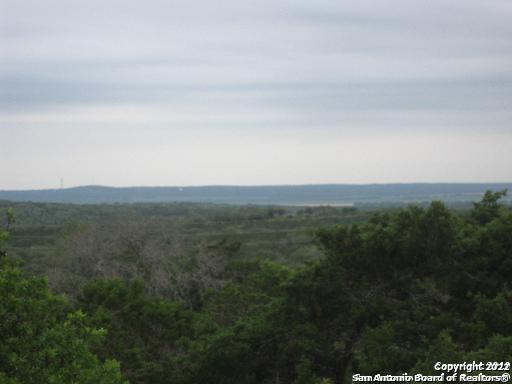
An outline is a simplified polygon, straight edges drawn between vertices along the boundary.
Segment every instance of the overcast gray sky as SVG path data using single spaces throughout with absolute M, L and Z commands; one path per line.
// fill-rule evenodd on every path
M 175 1 L 153 0 L 0 0 L 0 189 L 58 187 L 62 177 L 66 186 L 97 184 L 121 186 L 136 185 L 266 184 L 500 181 L 512 181 L 512 0 L 383 0 L 333 1 L 275 0 Z

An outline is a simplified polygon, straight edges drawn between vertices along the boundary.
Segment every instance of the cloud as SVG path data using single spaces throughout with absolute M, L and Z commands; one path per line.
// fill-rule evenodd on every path
M 360 140 L 372 140 L 372 132 L 415 132 L 418 139 L 429 132 L 443 130 L 460 138 L 487 132 L 510 133 L 512 90 L 512 23 L 512 3 L 506 0 L 479 1 L 475 0 L 430 0 L 334 1 L 278 0 L 243 1 L 227 0 L 222 2 L 153 0 L 142 3 L 134 0 L 72 0 L 22 1 L 0 0 L 0 131 L 3 137 L 0 158 L 4 164 L 16 164 L 21 157 L 28 157 L 39 144 L 32 133 L 36 130 L 51 138 L 47 148 L 66 143 L 79 154 L 80 144 L 66 137 L 76 131 L 91 130 L 97 144 L 103 136 L 120 135 L 133 129 L 145 133 L 116 143 L 107 140 L 113 152 L 128 153 L 141 145 L 149 144 L 165 130 L 191 135 L 243 131 L 255 142 L 259 136 L 269 140 L 272 131 L 300 132 L 308 143 L 319 135 L 329 142 L 329 135 L 359 134 Z M 24 140 L 24 152 L 6 154 L 9 141 Z M 306 166 L 294 172 L 297 182 L 307 181 L 313 171 Z M 253 153 L 250 142 L 245 144 L 240 154 Z M 225 146 L 241 143 L 228 135 Z M 321 168 L 329 160 L 320 157 L 315 168 Z M 268 166 L 269 174 L 279 172 L 279 166 Z M 264 182 L 262 170 L 253 183 Z M 204 159 L 205 174 L 210 172 L 208 159 Z M 460 149 L 451 156 L 468 156 Z M 89 166 L 97 170 L 102 164 L 92 162 Z M 475 175 L 475 180 L 484 178 L 483 170 Z M 338 180 L 336 173 L 329 173 L 333 183 Z M 375 176 L 368 171 L 367 181 L 371 182 Z M 411 177 L 404 170 L 400 177 L 406 179 Z M 263 151 L 259 163 L 266 163 Z M 364 179 L 365 169 L 357 169 Z

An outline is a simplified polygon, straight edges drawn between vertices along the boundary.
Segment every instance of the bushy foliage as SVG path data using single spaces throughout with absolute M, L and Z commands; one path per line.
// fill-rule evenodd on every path
M 91 350 L 99 347 L 105 334 L 104 330 L 89 327 L 84 313 L 80 311 L 71 311 L 69 304 L 63 299 L 52 295 L 48 292 L 46 281 L 42 279 L 25 279 L 20 269 L 4 258 L 0 266 L 0 346 L 0 377 L 21 383 L 100 383 L 111 384 L 124 382 L 121 377 L 118 363 L 112 360 L 100 361 Z
M 121 376 L 118 363 L 113 360 L 100 361 L 92 352 L 92 348 L 99 348 L 106 331 L 89 327 L 84 313 L 80 311 L 72 311 L 70 305 L 63 298 L 52 295 L 48 289 L 45 279 L 25 278 L 21 269 L 3 253 L 0 260 L 0 383 L 47 383 L 51 384 L 70 383 L 90 383 L 119 384 L 124 382 Z M 0 229 L 0 244 L 8 238 L 7 231 Z M 12 223 L 12 213 L 9 213 L 8 223 Z

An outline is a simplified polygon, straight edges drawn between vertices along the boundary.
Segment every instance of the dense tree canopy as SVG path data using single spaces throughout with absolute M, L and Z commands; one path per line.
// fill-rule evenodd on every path
M 316 238 L 324 256 L 301 267 L 293 268 L 262 260 L 242 261 L 232 256 L 218 271 L 220 284 L 205 284 L 191 306 L 187 300 L 152 295 L 143 278 L 91 279 L 83 286 L 73 302 L 69 303 L 49 293 L 43 280 L 24 278 L 18 268 L 4 260 L 0 277 L 0 296 L 1 336 L 8 341 L 0 346 L 0 367 L 3 377 L 29 383 L 38 375 L 50 378 L 47 382 L 120 382 L 117 360 L 124 375 L 132 383 L 175 383 L 179 384 L 214 383 L 337 384 L 350 382 L 353 373 L 370 374 L 431 373 L 434 361 L 512 361 L 512 292 L 510 284 L 512 269 L 512 211 L 498 203 L 504 192 L 487 192 L 469 213 L 454 213 L 437 201 L 424 208 L 415 206 L 377 213 L 364 223 L 327 227 L 318 231 Z M 210 262 L 202 261 L 210 269 Z
M 113 360 L 100 361 L 91 350 L 100 346 L 106 330 L 91 328 L 84 313 L 80 311 L 73 311 L 69 303 L 62 298 L 51 294 L 44 279 L 24 277 L 20 268 L 13 262 L 9 260 L 3 251 L 0 262 L 0 383 L 49 383 L 53 384 L 68 383 L 97 383 L 112 384 L 123 383 L 117 362 Z M 0 229 L 0 244 L 8 238 L 7 230 Z M 8 223 L 12 223 L 12 214 L 9 213 Z
M 374 373 L 433 372 L 433 361 L 493 360 L 510 360 L 512 356 L 512 298 L 509 281 L 512 252 L 512 213 L 498 204 L 501 194 L 487 193 L 469 215 L 463 216 L 451 212 L 438 202 L 434 202 L 427 208 L 412 207 L 375 215 L 364 224 L 344 225 L 319 230 L 317 240 L 325 254 L 324 258 L 295 270 L 268 262 L 240 262 L 232 264 L 227 273 L 228 285 L 205 296 L 200 307 L 190 311 L 143 296 L 140 289 L 123 283 L 95 283 L 85 291 L 79 305 L 95 319 L 102 313 L 108 320 L 100 325 L 115 331 L 109 335 L 109 353 L 127 364 L 126 374 L 134 382 L 191 383 L 348 383 L 352 373 L 370 374 Z M 144 311 L 142 302 L 150 303 L 168 321 L 164 322 Z M 140 293 L 130 295 L 125 293 L 109 307 L 106 298 L 135 290 Z M 126 350 L 134 351 L 130 344 L 137 343 L 135 355 L 127 356 Z M 90 297 L 98 288 L 105 292 L 100 296 Z M 142 336 L 145 342 L 136 342 Z

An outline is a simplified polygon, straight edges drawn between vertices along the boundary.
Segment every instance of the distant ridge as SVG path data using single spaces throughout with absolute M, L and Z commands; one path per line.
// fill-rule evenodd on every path
M 62 189 L 55 189 L 8 191 L 0 191 L 0 200 L 19 201 L 90 204 L 101 203 L 177 202 L 198 202 L 240 204 L 337 205 L 397 203 L 415 203 L 439 200 L 451 203 L 477 201 L 486 190 L 498 190 L 507 189 L 512 192 L 512 183 L 411 183 L 409 184 L 367 184 L 363 185 L 345 184 L 294 185 L 272 186 L 209 186 L 187 187 L 124 187 L 84 186 Z

